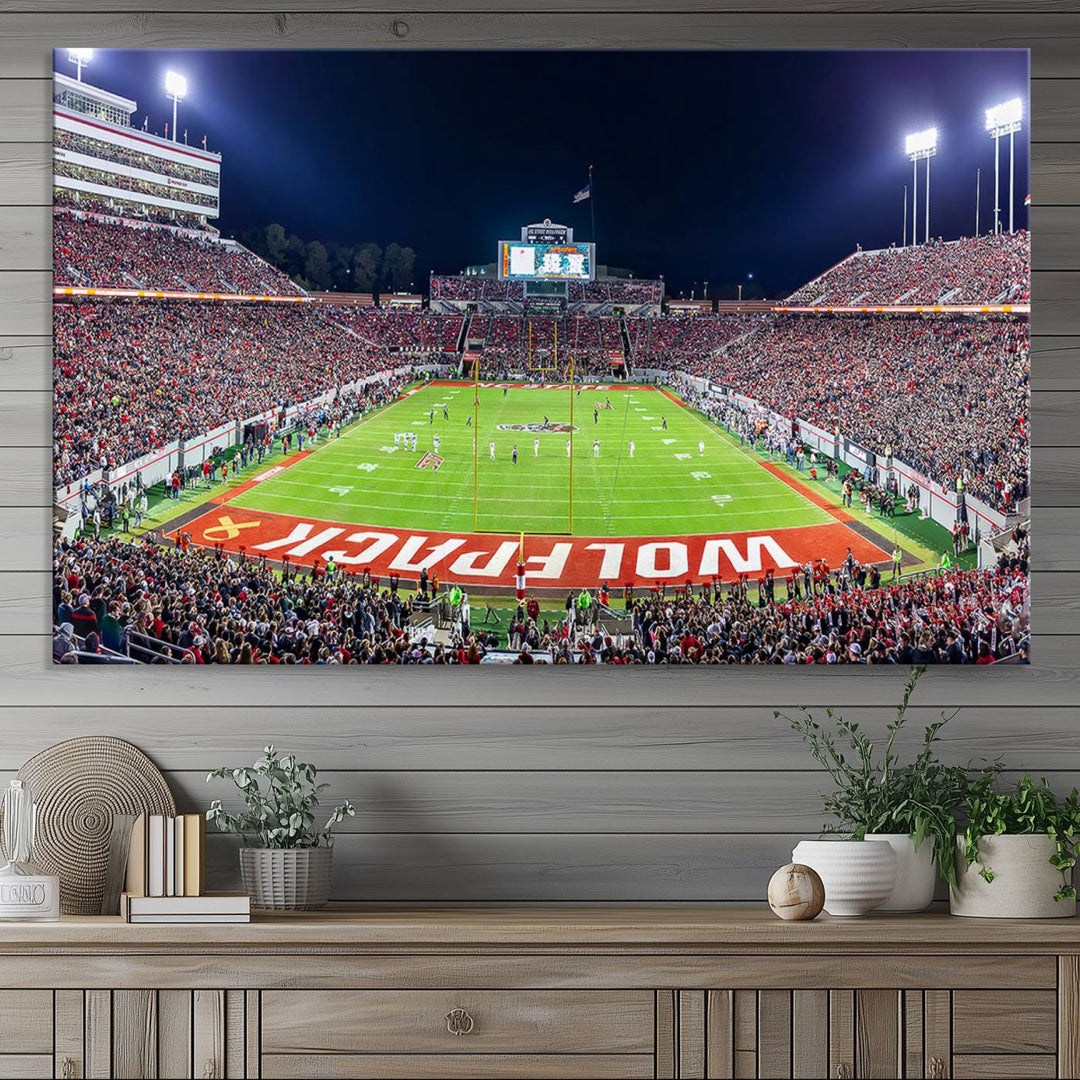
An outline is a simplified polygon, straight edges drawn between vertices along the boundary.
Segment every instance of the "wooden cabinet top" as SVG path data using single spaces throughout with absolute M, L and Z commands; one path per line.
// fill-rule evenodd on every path
M 169 950 L 189 953 L 235 947 L 250 951 L 356 952 L 395 950 L 588 950 L 730 952 L 921 952 L 1080 952 L 1080 918 L 1033 921 L 953 918 L 944 910 L 915 915 L 876 915 L 844 919 L 822 915 L 810 923 L 784 923 L 763 907 L 715 907 L 612 908 L 334 909 L 323 912 L 255 916 L 250 924 L 194 924 L 130 925 L 114 917 L 64 917 L 59 923 L 11 923 L 0 925 L 0 954 L 51 951 Z

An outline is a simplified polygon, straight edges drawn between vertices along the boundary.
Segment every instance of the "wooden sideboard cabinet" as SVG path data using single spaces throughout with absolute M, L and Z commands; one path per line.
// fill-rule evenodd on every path
M 450 1078 L 818 1078 L 1080 1077 L 1080 927 L 1075 919 L 1021 922 L 954 919 L 943 913 L 784 924 L 763 909 L 557 909 L 342 911 L 260 919 L 248 925 L 128 925 L 108 918 L 66 919 L 51 925 L 10 924 L 0 934 L 0 1078 Z

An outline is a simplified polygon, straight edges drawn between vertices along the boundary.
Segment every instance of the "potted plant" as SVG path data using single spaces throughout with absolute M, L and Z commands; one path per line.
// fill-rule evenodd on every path
M 332 861 L 333 827 L 356 812 L 348 800 L 334 808 L 322 829 L 317 828 L 314 820 L 320 793 L 330 785 L 316 783 L 317 770 L 314 765 L 298 761 L 294 755 L 279 756 L 273 746 L 267 746 L 262 757 L 249 768 L 219 768 L 210 773 L 206 779 L 232 779 L 244 800 L 244 810 L 233 814 L 226 810 L 219 799 L 212 802 L 206 814 L 207 821 L 214 822 L 221 832 L 236 834 L 241 838 L 240 863 L 244 887 L 256 908 L 310 910 L 327 904 Z
M 965 806 L 966 825 L 956 840 L 958 873 L 950 892 L 950 909 L 953 915 L 975 917 L 1020 918 L 1072 917 L 1076 914 L 1076 888 L 1073 881 L 1076 836 L 1080 835 L 1080 799 L 1075 788 L 1060 801 L 1045 779 L 1037 783 L 1027 774 L 1011 789 L 999 790 L 993 775 L 985 774 L 971 783 Z
M 829 773 L 834 790 L 820 793 L 825 811 L 836 820 L 822 831 L 832 839 L 800 843 L 793 858 L 812 866 L 826 882 L 826 910 L 835 915 L 841 889 L 848 898 L 842 906 L 898 912 L 923 910 L 933 899 L 938 867 L 950 885 L 956 880 L 956 868 L 951 859 L 939 859 L 939 852 L 953 852 L 956 838 L 956 811 L 964 802 L 970 769 L 942 764 L 935 750 L 942 729 L 955 713 L 925 726 L 918 754 L 902 765 L 894 745 L 905 727 L 910 701 L 925 668 L 915 668 L 907 682 L 882 749 L 858 725 L 827 709 L 827 724 L 820 724 L 806 707 L 800 708 L 795 719 L 777 712 L 806 743 L 814 759 Z M 895 853 L 895 875 L 886 890 L 887 862 L 878 852 L 866 850 L 866 842 L 882 842 Z M 997 774 L 997 765 L 988 768 L 987 775 Z M 829 898 L 830 877 L 833 883 L 833 899 Z M 843 838 L 853 843 L 837 845 Z

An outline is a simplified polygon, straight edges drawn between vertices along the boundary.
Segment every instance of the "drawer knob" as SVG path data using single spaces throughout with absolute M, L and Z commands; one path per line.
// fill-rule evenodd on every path
M 65 1080 L 75 1080 L 77 1074 L 76 1061 L 70 1056 L 64 1058 L 61 1067 L 61 1077 Z
M 474 1029 L 474 1020 L 466 1009 L 456 1008 L 446 1015 L 447 1028 L 450 1033 L 459 1036 L 466 1035 Z
M 932 1080 L 943 1080 L 946 1076 L 945 1063 L 940 1057 L 931 1057 L 929 1062 L 928 1075 Z

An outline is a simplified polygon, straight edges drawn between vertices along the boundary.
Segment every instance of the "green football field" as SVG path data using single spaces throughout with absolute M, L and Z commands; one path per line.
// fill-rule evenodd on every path
M 574 393 L 573 534 L 585 536 L 663 536 L 774 529 L 831 522 L 829 514 L 768 473 L 737 441 L 652 387 L 617 387 Z M 368 525 L 466 533 L 474 529 L 474 429 L 465 423 L 474 408 L 472 384 L 421 385 L 413 394 L 367 418 L 340 437 L 320 442 L 315 453 L 232 500 L 230 505 L 291 515 Z M 568 424 L 571 415 L 568 389 L 480 388 L 475 494 L 479 530 L 500 532 L 569 533 L 570 471 L 566 432 L 512 430 L 505 425 Z M 395 447 L 395 433 L 416 433 L 417 450 Z M 429 451 L 443 459 L 438 468 L 417 467 Z M 600 409 L 594 422 L 594 408 L 610 400 L 612 409 Z M 519 452 L 516 465 L 511 461 L 514 444 Z

